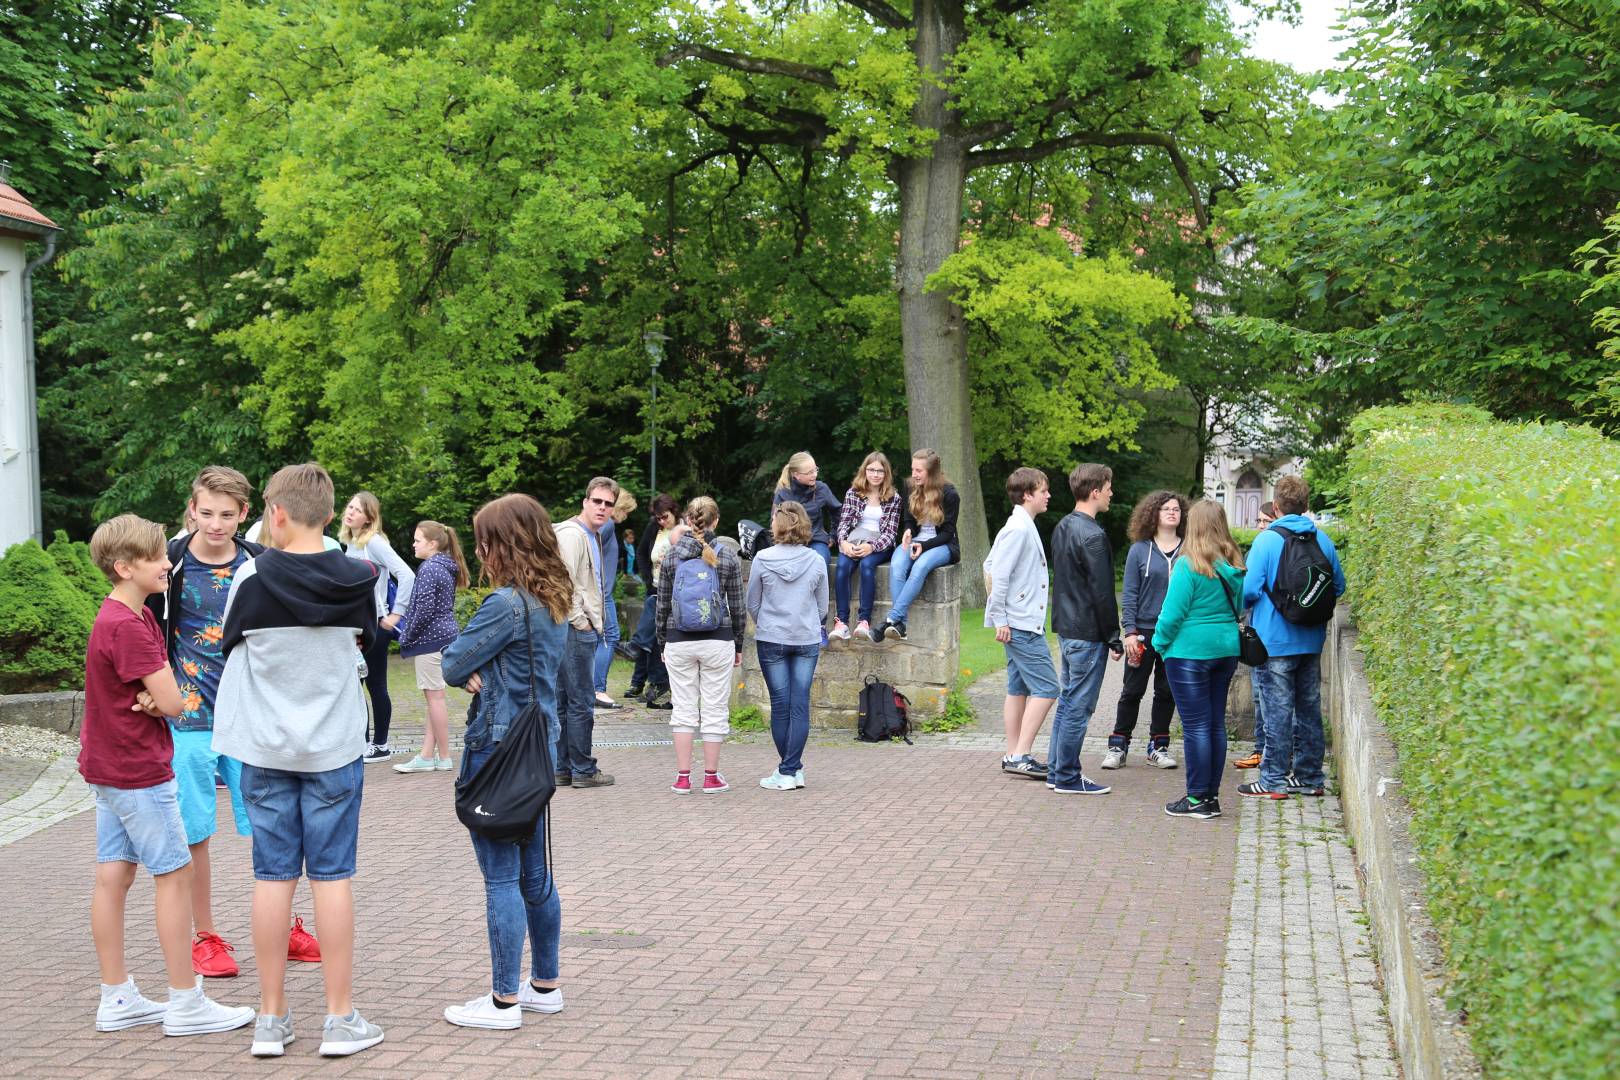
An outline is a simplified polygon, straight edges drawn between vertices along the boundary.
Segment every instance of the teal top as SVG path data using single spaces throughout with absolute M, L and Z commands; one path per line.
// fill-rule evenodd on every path
M 1177 560 L 1172 571 L 1167 593 L 1156 624 L 1152 646 L 1164 658 L 1199 660 L 1238 656 L 1239 652 L 1238 622 L 1234 609 L 1241 607 L 1244 573 L 1222 560 L 1215 565 L 1218 578 L 1204 576 L 1194 571 L 1185 556 Z M 1230 597 L 1221 580 L 1230 588 Z

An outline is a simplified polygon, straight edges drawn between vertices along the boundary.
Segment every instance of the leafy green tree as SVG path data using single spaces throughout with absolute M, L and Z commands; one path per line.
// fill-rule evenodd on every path
M 1223 59 L 1240 52 L 1222 6 L 1191 0 L 1140 0 L 1124 5 L 923 0 L 897 5 L 880 0 L 850 0 L 759 9 L 729 4 L 688 7 L 662 62 L 688 73 L 684 104 L 709 132 L 697 155 L 793 146 L 832 157 L 869 185 L 876 199 L 890 200 L 897 216 L 896 281 L 911 442 L 938 448 L 963 486 L 964 561 L 975 565 L 989 548 L 972 411 L 968 323 L 957 298 L 937 275 L 962 244 L 969 179 L 978 171 L 1010 180 L 1050 157 L 1097 178 L 1153 175 L 1133 192 L 1125 180 L 1112 190 L 1117 205 L 1176 191 L 1196 231 L 1207 229 L 1210 192 L 1228 184 L 1205 140 L 1230 122 L 1220 109 L 1204 109 L 1211 98 L 1203 71 L 1218 79 L 1233 74 Z
M 1429 0 L 1363 0 L 1349 7 L 1355 31 L 1346 69 L 1323 84 L 1343 101 L 1325 115 L 1326 129 L 1295 178 L 1268 185 L 1241 219 L 1267 260 L 1297 281 L 1304 304 L 1294 318 L 1249 323 L 1244 329 L 1257 343 L 1292 349 L 1304 364 L 1324 367 L 1322 385 L 1341 397 L 1362 401 L 1433 392 L 1468 399 L 1506 416 L 1584 417 L 1601 415 L 1600 382 L 1614 363 L 1600 353 L 1589 284 L 1574 260 L 1620 199 L 1620 9 L 1606 0 L 1482 0 L 1461 4 Z

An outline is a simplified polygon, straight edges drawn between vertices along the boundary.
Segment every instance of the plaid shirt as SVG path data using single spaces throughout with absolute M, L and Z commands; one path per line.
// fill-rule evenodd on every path
M 694 633 L 683 632 L 670 625 L 676 566 L 689 558 L 701 558 L 701 544 L 691 533 L 683 535 L 664 558 L 660 571 L 657 598 L 655 624 L 657 641 L 661 645 L 670 640 L 722 640 L 728 636 L 734 639 L 736 652 L 742 652 L 747 615 L 740 560 L 730 547 L 715 544 L 715 535 L 710 531 L 704 535 L 718 557 L 717 566 L 728 609 L 722 616 L 721 625 L 715 631 Z
M 897 493 L 883 502 L 878 536 L 873 547 L 874 552 L 887 550 L 893 547 L 898 535 L 902 497 Z M 842 544 L 859 525 L 866 498 L 852 488 L 847 491 L 842 507 L 836 537 L 838 543 Z

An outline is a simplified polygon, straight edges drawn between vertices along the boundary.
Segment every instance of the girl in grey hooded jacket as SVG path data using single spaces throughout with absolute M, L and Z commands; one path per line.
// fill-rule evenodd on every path
M 781 759 L 777 769 L 759 782 L 769 790 L 794 790 L 805 786 L 801 758 L 809 733 L 810 688 L 821 646 L 823 625 L 828 606 L 827 561 L 821 553 L 808 545 L 812 526 L 802 505 L 786 501 L 775 509 L 771 528 L 774 544 L 755 555 L 746 590 L 746 606 L 755 623 L 756 648 L 771 702 L 771 733 Z

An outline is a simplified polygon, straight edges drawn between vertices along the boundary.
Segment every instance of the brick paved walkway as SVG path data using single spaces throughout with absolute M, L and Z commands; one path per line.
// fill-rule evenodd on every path
M 767 793 L 754 784 L 775 762 L 767 746 L 728 747 L 729 794 L 680 798 L 665 791 L 671 769 L 668 748 L 616 749 L 602 755 L 620 787 L 558 794 L 557 860 L 564 903 L 566 1012 L 529 1018 L 519 1033 L 466 1032 L 444 1024 L 441 1009 L 488 989 L 481 885 L 466 837 L 450 813 L 451 775 L 403 776 L 375 766 L 368 772 L 357 895 L 362 946 L 358 1001 L 389 1033 L 383 1047 L 322 1071 L 418 1076 L 479 1075 L 544 1066 L 570 1076 L 1141 1076 L 1208 1075 L 1212 1067 L 1236 829 L 1231 818 L 1200 828 L 1172 828 L 1160 809 L 1181 783 L 1180 774 L 1129 769 L 1110 798 L 1058 799 L 1037 784 L 997 773 L 995 755 L 899 746 L 818 748 L 808 760 L 806 791 Z M 7 1070 L 52 1077 L 230 1074 L 252 1067 L 242 1033 L 167 1041 L 151 1028 L 98 1036 L 91 1030 L 97 977 L 85 926 L 94 847 L 93 815 L 82 814 L 7 847 L 0 871 L 0 906 L 33 915 L 0 945 L 0 1007 L 8 1018 Z M 215 850 L 216 913 L 249 977 L 210 983 L 220 1000 L 253 1003 L 246 932 L 250 879 L 247 842 L 222 834 Z M 131 897 L 130 964 L 147 989 L 161 988 L 161 963 L 149 931 L 150 884 L 143 880 Z M 291 995 L 304 1035 L 281 1068 L 312 1069 L 320 996 L 318 970 L 294 972 Z

